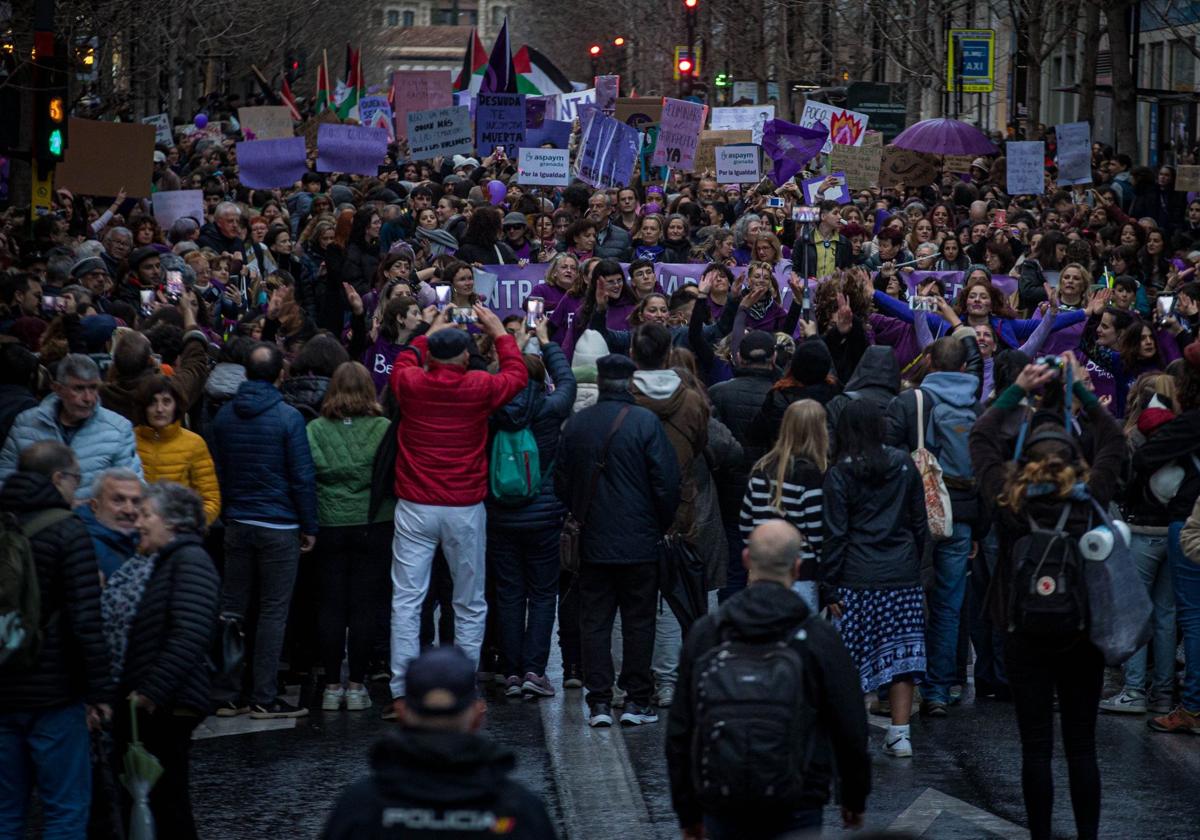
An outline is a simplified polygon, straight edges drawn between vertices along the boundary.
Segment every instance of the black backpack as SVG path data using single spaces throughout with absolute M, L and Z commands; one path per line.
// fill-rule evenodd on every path
M 1013 578 L 1010 596 L 1010 630 L 1036 635 L 1057 636 L 1075 634 L 1087 627 L 1087 596 L 1082 557 L 1079 552 L 1077 536 L 1066 532 L 1064 528 L 1072 510 L 1072 503 L 1066 502 L 1056 524 L 1052 529 L 1042 528 L 1029 516 L 1030 531 L 1016 541 L 1013 552 Z
M 816 709 L 808 694 L 804 658 L 795 646 L 808 638 L 804 623 L 781 639 L 765 642 L 750 642 L 734 639 L 722 631 L 722 641 L 699 658 L 694 673 L 694 696 L 697 706 L 692 769 L 693 785 L 704 808 L 715 813 L 794 804 L 804 789 L 806 772 L 815 742 Z

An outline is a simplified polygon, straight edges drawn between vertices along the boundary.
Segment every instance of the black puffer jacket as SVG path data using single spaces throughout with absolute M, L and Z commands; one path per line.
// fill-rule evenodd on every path
M 761 409 L 766 396 L 777 379 L 778 373 L 774 368 L 741 367 L 734 370 L 734 378 L 714 385 L 709 390 L 713 417 L 723 423 L 742 446 L 743 456 L 738 465 L 729 469 L 718 469 L 714 474 L 722 518 L 725 523 L 736 523 L 748 480 L 749 470 L 765 451 L 763 447 L 748 445 L 748 429 Z
M 516 840 L 552 840 L 556 835 L 542 801 L 509 776 L 515 764 L 513 753 L 476 734 L 405 729 L 385 736 L 373 746 L 370 757 L 371 775 L 347 788 L 336 803 L 322 834 L 323 840 L 397 840 L 401 838 L 436 837 L 458 838 L 507 836 Z
M 1160 426 L 1153 435 L 1133 456 L 1133 473 L 1148 476 L 1164 466 L 1175 463 L 1184 469 L 1184 479 L 1178 491 L 1167 507 L 1168 521 L 1186 521 L 1200 493 L 1200 475 L 1189 455 L 1200 455 L 1200 410 L 1193 409 Z
M 378 242 L 374 246 L 350 242 L 345 251 L 345 258 L 338 266 L 340 273 L 340 280 L 351 284 L 360 295 L 365 294 L 371 287 L 381 260 L 379 254 Z
M 313 375 L 304 375 L 285 379 L 278 387 L 285 403 L 297 409 L 307 423 L 319 417 L 322 404 L 330 381 L 328 377 Z
M 764 398 L 760 411 L 752 423 L 747 433 L 749 444 L 765 451 L 773 446 L 779 434 L 785 412 L 792 403 L 805 399 L 811 399 L 824 406 L 842 391 L 838 385 L 827 382 L 821 382 L 814 385 L 772 388 Z
M 186 709 L 207 713 L 210 707 L 210 678 L 206 660 L 217 617 L 220 580 L 199 536 L 182 534 L 160 551 L 130 629 L 124 667 L 118 692 L 120 698 L 135 690 L 151 699 L 161 709 Z
M 89 536 L 83 522 L 74 516 L 36 533 L 31 542 L 40 587 L 43 640 L 37 662 L 28 669 L 0 665 L 0 713 L 47 709 L 85 701 L 92 704 L 110 701 L 109 658 L 101 627 L 99 573 Z M 48 508 L 69 508 L 60 493 L 46 476 L 20 471 L 12 474 L 0 490 L 0 511 L 14 515 L 21 524 Z
M 872 403 L 884 413 L 892 399 L 899 393 L 900 383 L 899 367 L 894 349 L 884 345 L 873 345 L 868 347 L 846 385 L 843 393 L 833 398 L 826 406 L 831 440 L 842 410 L 849 401 L 856 399 Z

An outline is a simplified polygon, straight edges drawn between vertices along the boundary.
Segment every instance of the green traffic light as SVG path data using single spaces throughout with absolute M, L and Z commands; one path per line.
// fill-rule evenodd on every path
M 720 87 L 728 86 L 729 82 L 727 76 L 723 73 L 717 75 L 714 80 L 715 86 Z
M 61 129 L 54 129 L 49 133 L 48 140 L 48 152 L 55 157 L 61 157 L 63 153 L 63 137 Z

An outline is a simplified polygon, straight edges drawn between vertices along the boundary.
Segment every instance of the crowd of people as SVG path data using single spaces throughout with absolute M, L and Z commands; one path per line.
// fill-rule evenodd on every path
M 354 790 L 334 812 L 329 836 L 360 836 L 350 827 L 433 754 L 502 777 L 507 759 L 475 740 L 482 708 L 463 667 L 501 696 L 535 698 L 582 690 L 591 727 L 652 724 L 666 708 L 672 795 L 686 837 L 765 836 L 818 825 L 836 773 L 846 825 L 859 825 L 871 784 L 863 695 L 889 720 L 882 751 L 895 760 L 921 755 L 910 716 L 948 717 L 967 695 L 1014 705 L 1031 836 L 1050 837 L 1052 712 L 1060 708 L 1078 836 L 1096 838 L 1100 819 L 1097 712 L 1144 715 L 1153 732 L 1200 734 L 1200 238 L 1200 199 L 1176 191 L 1170 166 L 1155 172 L 1096 145 L 1093 185 L 1057 188 L 1050 159 L 1044 196 L 1007 196 L 1003 160 L 983 158 L 930 186 L 861 190 L 844 204 L 822 199 L 806 222 L 798 184 L 720 185 L 710 173 L 673 173 L 665 184 L 527 189 L 503 155 L 408 161 L 396 150 L 376 178 L 308 173 L 290 190 L 253 190 L 239 184 L 233 138 L 194 137 L 155 152 L 155 188 L 201 188 L 206 216 L 160 226 L 146 200 L 54 193 L 54 211 L 27 223 L 10 210 L 0 231 L 0 499 L 8 552 L 28 544 L 41 594 L 40 623 L 24 636 L 7 626 L 0 678 L 0 835 L 20 836 L 35 784 L 46 824 L 71 837 L 96 818 L 88 730 L 111 731 L 106 760 L 120 763 L 134 724 L 165 770 L 150 799 L 161 837 L 195 837 L 188 790 L 190 736 L 207 714 L 265 719 L 308 715 L 282 688 L 302 682 L 326 715 L 372 708 L 420 733 L 376 751 L 380 787 Z M 1092 501 L 1128 524 L 1132 555 L 1153 607 L 1151 640 L 1124 664 L 1123 689 L 1103 698 L 1105 661 L 1089 638 L 1086 610 L 1047 630 L 1026 599 L 1064 594 L 1078 570 L 1065 556 L 1058 575 L 1023 579 L 1027 544 L 1045 530 L 1077 538 L 1094 526 Z M 761 772 L 730 786 L 715 775 L 737 733 L 760 732 L 737 747 L 758 755 L 773 735 L 721 706 L 717 651 L 810 697 L 774 712 L 817 745 L 801 790 Z M 522 314 L 498 315 L 475 287 L 490 265 L 545 264 Z M 247 635 L 243 668 L 221 669 L 211 649 L 233 623 Z M 716 613 L 679 604 L 679 581 L 717 597 Z M 661 263 L 702 265 L 695 282 L 665 284 Z M 563 678 L 546 674 L 557 623 Z M 456 645 L 462 654 L 425 661 L 432 645 Z M 789 669 L 820 672 L 816 690 Z

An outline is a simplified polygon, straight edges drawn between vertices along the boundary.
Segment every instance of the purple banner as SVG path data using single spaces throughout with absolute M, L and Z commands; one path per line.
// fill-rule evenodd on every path
M 316 170 L 320 172 L 333 172 L 374 176 L 378 174 L 378 168 L 386 160 L 388 137 L 386 129 L 358 125 L 320 124 L 318 128 Z
M 236 146 L 239 180 L 242 185 L 254 189 L 267 189 L 293 186 L 307 170 L 305 137 L 286 138 L 238 142 Z

